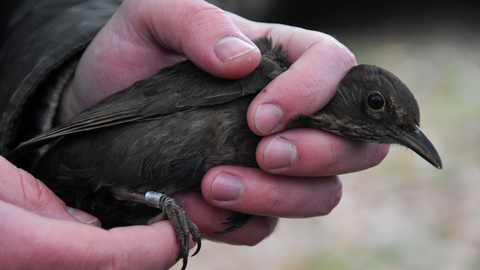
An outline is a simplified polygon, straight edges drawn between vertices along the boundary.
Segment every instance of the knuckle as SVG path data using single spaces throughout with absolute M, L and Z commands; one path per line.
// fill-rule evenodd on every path
M 316 156 L 322 157 L 318 159 L 318 164 L 317 168 L 320 170 L 318 173 L 323 176 L 330 175 L 344 162 L 344 155 L 343 148 L 341 142 L 343 141 L 341 137 L 339 141 L 338 136 L 325 131 L 321 131 L 324 137 L 323 141 L 315 148 L 321 152 Z
M 44 184 L 37 180 L 27 176 L 23 171 L 19 171 L 19 182 L 21 186 L 22 194 L 22 198 L 23 206 L 30 211 L 36 212 L 41 211 L 49 207 L 50 201 L 47 196 L 50 191 Z
M 341 181 L 335 176 L 332 181 L 334 181 L 328 193 L 327 199 L 325 200 L 324 211 L 320 214 L 323 215 L 327 215 L 331 213 L 331 212 L 339 203 L 343 194 L 343 187 Z
M 212 31 L 214 33 L 218 33 L 218 28 L 226 24 L 230 20 L 227 14 L 220 9 L 212 5 L 206 4 L 200 5 L 193 5 L 191 9 L 188 13 L 188 18 L 185 24 L 185 29 L 190 36 L 197 36 L 198 33 L 203 33 Z M 199 37 L 204 36 L 202 35 L 198 35 Z
M 322 179 L 318 190 L 314 191 L 317 194 L 312 198 L 316 198 L 316 203 L 311 203 L 310 206 L 311 207 L 310 211 L 309 216 L 324 216 L 330 214 L 333 209 L 338 205 L 341 199 L 343 191 L 341 182 L 336 175 L 331 177 Z
M 255 233 L 249 234 L 249 237 L 245 238 L 242 244 L 249 246 L 254 246 L 258 244 L 263 240 L 272 234 L 275 229 L 278 222 L 278 218 L 274 217 L 260 216 L 256 216 L 251 220 L 249 222 L 253 223 L 254 230 L 251 231 Z
M 356 65 L 356 60 L 355 56 L 348 48 L 333 37 L 328 35 L 325 35 L 320 42 L 323 49 L 330 52 L 334 59 L 333 59 L 332 63 L 337 63 L 341 67 L 345 68 L 350 69 L 351 66 Z
M 257 197 L 259 198 L 261 202 L 262 208 L 267 209 L 284 209 L 289 204 L 285 205 L 285 204 L 289 201 L 284 198 L 288 198 L 288 194 L 284 194 L 285 190 L 281 188 L 280 184 L 278 183 L 270 183 L 270 184 L 267 189 L 269 191 L 265 192 L 261 192 L 259 193 L 264 195 L 261 197 Z
M 315 74 L 314 73 L 308 76 L 297 82 L 296 89 L 302 89 L 300 91 L 295 92 L 291 94 L 297 94 L 302 103 L 304 103 L 306 108 L 312 108 L 316 106 L 323 97 L 317 93 L 322 88 L 318 87 L 323 84 L 324 84 L 324 80 Z
M 333 37 L 329 35 L 323 33 L 319 33 L 319 36 L 306 48 L 315 47 L 328 55 L 328 61 L 331 66 L 331 70 L 342 71 L 345 73 L 353 66 L 356 65 L 356 60 L 355 56 L 348 48 Z
M 339 61 L 339 64 L 343 64 L 345 66 L 349 68 L 354 65 L 356 65 L 356 59 L 354 54 L 345 46 L 332 37 L 331 40 L 332 48 L 331 48 L 337 57 Z

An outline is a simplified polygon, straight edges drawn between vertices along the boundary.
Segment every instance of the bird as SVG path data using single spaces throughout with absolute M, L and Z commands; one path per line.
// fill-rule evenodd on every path
M 250 167 L 259 167 L 255 158 L 255 148 L 262 137 L 250 131 L 246 119 L 246 112 L 251 101 L 268 83 L 287 70 L 292 65 L 285 56 L 282 44 L 273 45 L 271 38 L 264 37 L 255 41 L 262 54 L 260 64 L 253 72 L 242 78 L 233 80 L 218 78 L 202 70 L 188 60 L 160 70 L 155 74 L 103 99 L 80 113 L 69 121 L 21 144 L 7 155 L 7 159 L 13 161 L 45 145 L 48 147 L 32 170 L 34 175 L 41 180 L 68 204 L 98 216 L 105 228 L 136 224 L 148 224 L 168 218 L 174 226 L 181 247 L 179 256 L 183 261 L 182 269 L 186 269 L 189 253 L 189 234 L 197 244 L 196 255 L 201 248 L 201 234 L 183 209 L 169 196 L 184 190 L 200 190 L 202 177 L 211 168 L 218 165 L 236 165 Z M 420 117 L 419 106 L 413 94 L 401 80 L 389 71 L 374 65 L 357 65 L 352 67 L 339 84 L 331 101 L 323 108 L 311 115 L 300 114 L 291 120 L 286 129 L 311 128 L 325 130 L 351 139 L 377 143 L 398 144 L 411 149 L 437 168 L 442 168 L 442 161 L 434 146 L 419 127 Z M 216 233 L 226 233 L 239 228 L 250 219 L 252 215 L 237 213 L 224 223 L 230 226 Z

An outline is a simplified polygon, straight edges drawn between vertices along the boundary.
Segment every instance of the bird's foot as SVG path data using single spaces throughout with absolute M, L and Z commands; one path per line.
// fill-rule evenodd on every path
M 216 234 L 222 234 L 231 232 L 241 227 L 248 221 L 253 217 L 253 215 L 241 213 L 237 213 L 232 216 L 226 219 L 228 220 L 224 222 L 221 224 L 230 225 L 230 227 L 220 230 L 213 232 Z
M 149 220 L 147 224 L 151 224 L 167 218 L 169 219 L 173 225 L 178 241 L 180 244 L 180 251 L 178 259 L 183 259 L 183 265 L 182 270 L 185 269 L 188 261 L 189 245 L 189 235 L 192 234 L 193 241 L 197 243 L 197 248 L 192 256 L 196 255 L 199 251 L 201 247 L 201 235 L 197 227 L 193 223 L 182 207 L 173 199 L 161 193 L 150 191 L 143 193 L 130 190 L 123 188 L 112 188 L 111 191 L 114 196 L 119 200 L 124 200 L 144 203 L 152 207 L 163 210 L 161 214 Z

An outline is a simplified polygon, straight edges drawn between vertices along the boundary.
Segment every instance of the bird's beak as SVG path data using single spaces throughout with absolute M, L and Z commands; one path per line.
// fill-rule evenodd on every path
M 436 167 L 442 170 L 442 162 L 440 157 L 432 143 L 418 126 L 416 126 L 416 130 L 413 134 L 405 132 L 395 127 L 390 127 L 394 132 L 395 136 L 399 143 L 409 148 L 415 152 Z

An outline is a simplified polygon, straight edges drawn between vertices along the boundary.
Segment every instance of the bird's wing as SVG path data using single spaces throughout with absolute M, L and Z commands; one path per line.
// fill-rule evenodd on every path
M 65 124 L 57 127 L 23 143 L 7 155 L 7 159 L 14 160 L 37 148 L 65 135 L 87 131 L 130 122 L 148 119 L 170 114 L 189 109 L 225 103 L 246 95 L 256 94 L 266 86 L 270 81 L 284 70 L 278 63 L 262 56 L 262 61 L 255 71 L 240 79 L 234 80 L 222 79 L 209 74 L 197 67 L 189 60 L 170 67 L 165 68 L 149 78 L 142 80 L 123 90 L 107 97 L 83 111 Z

